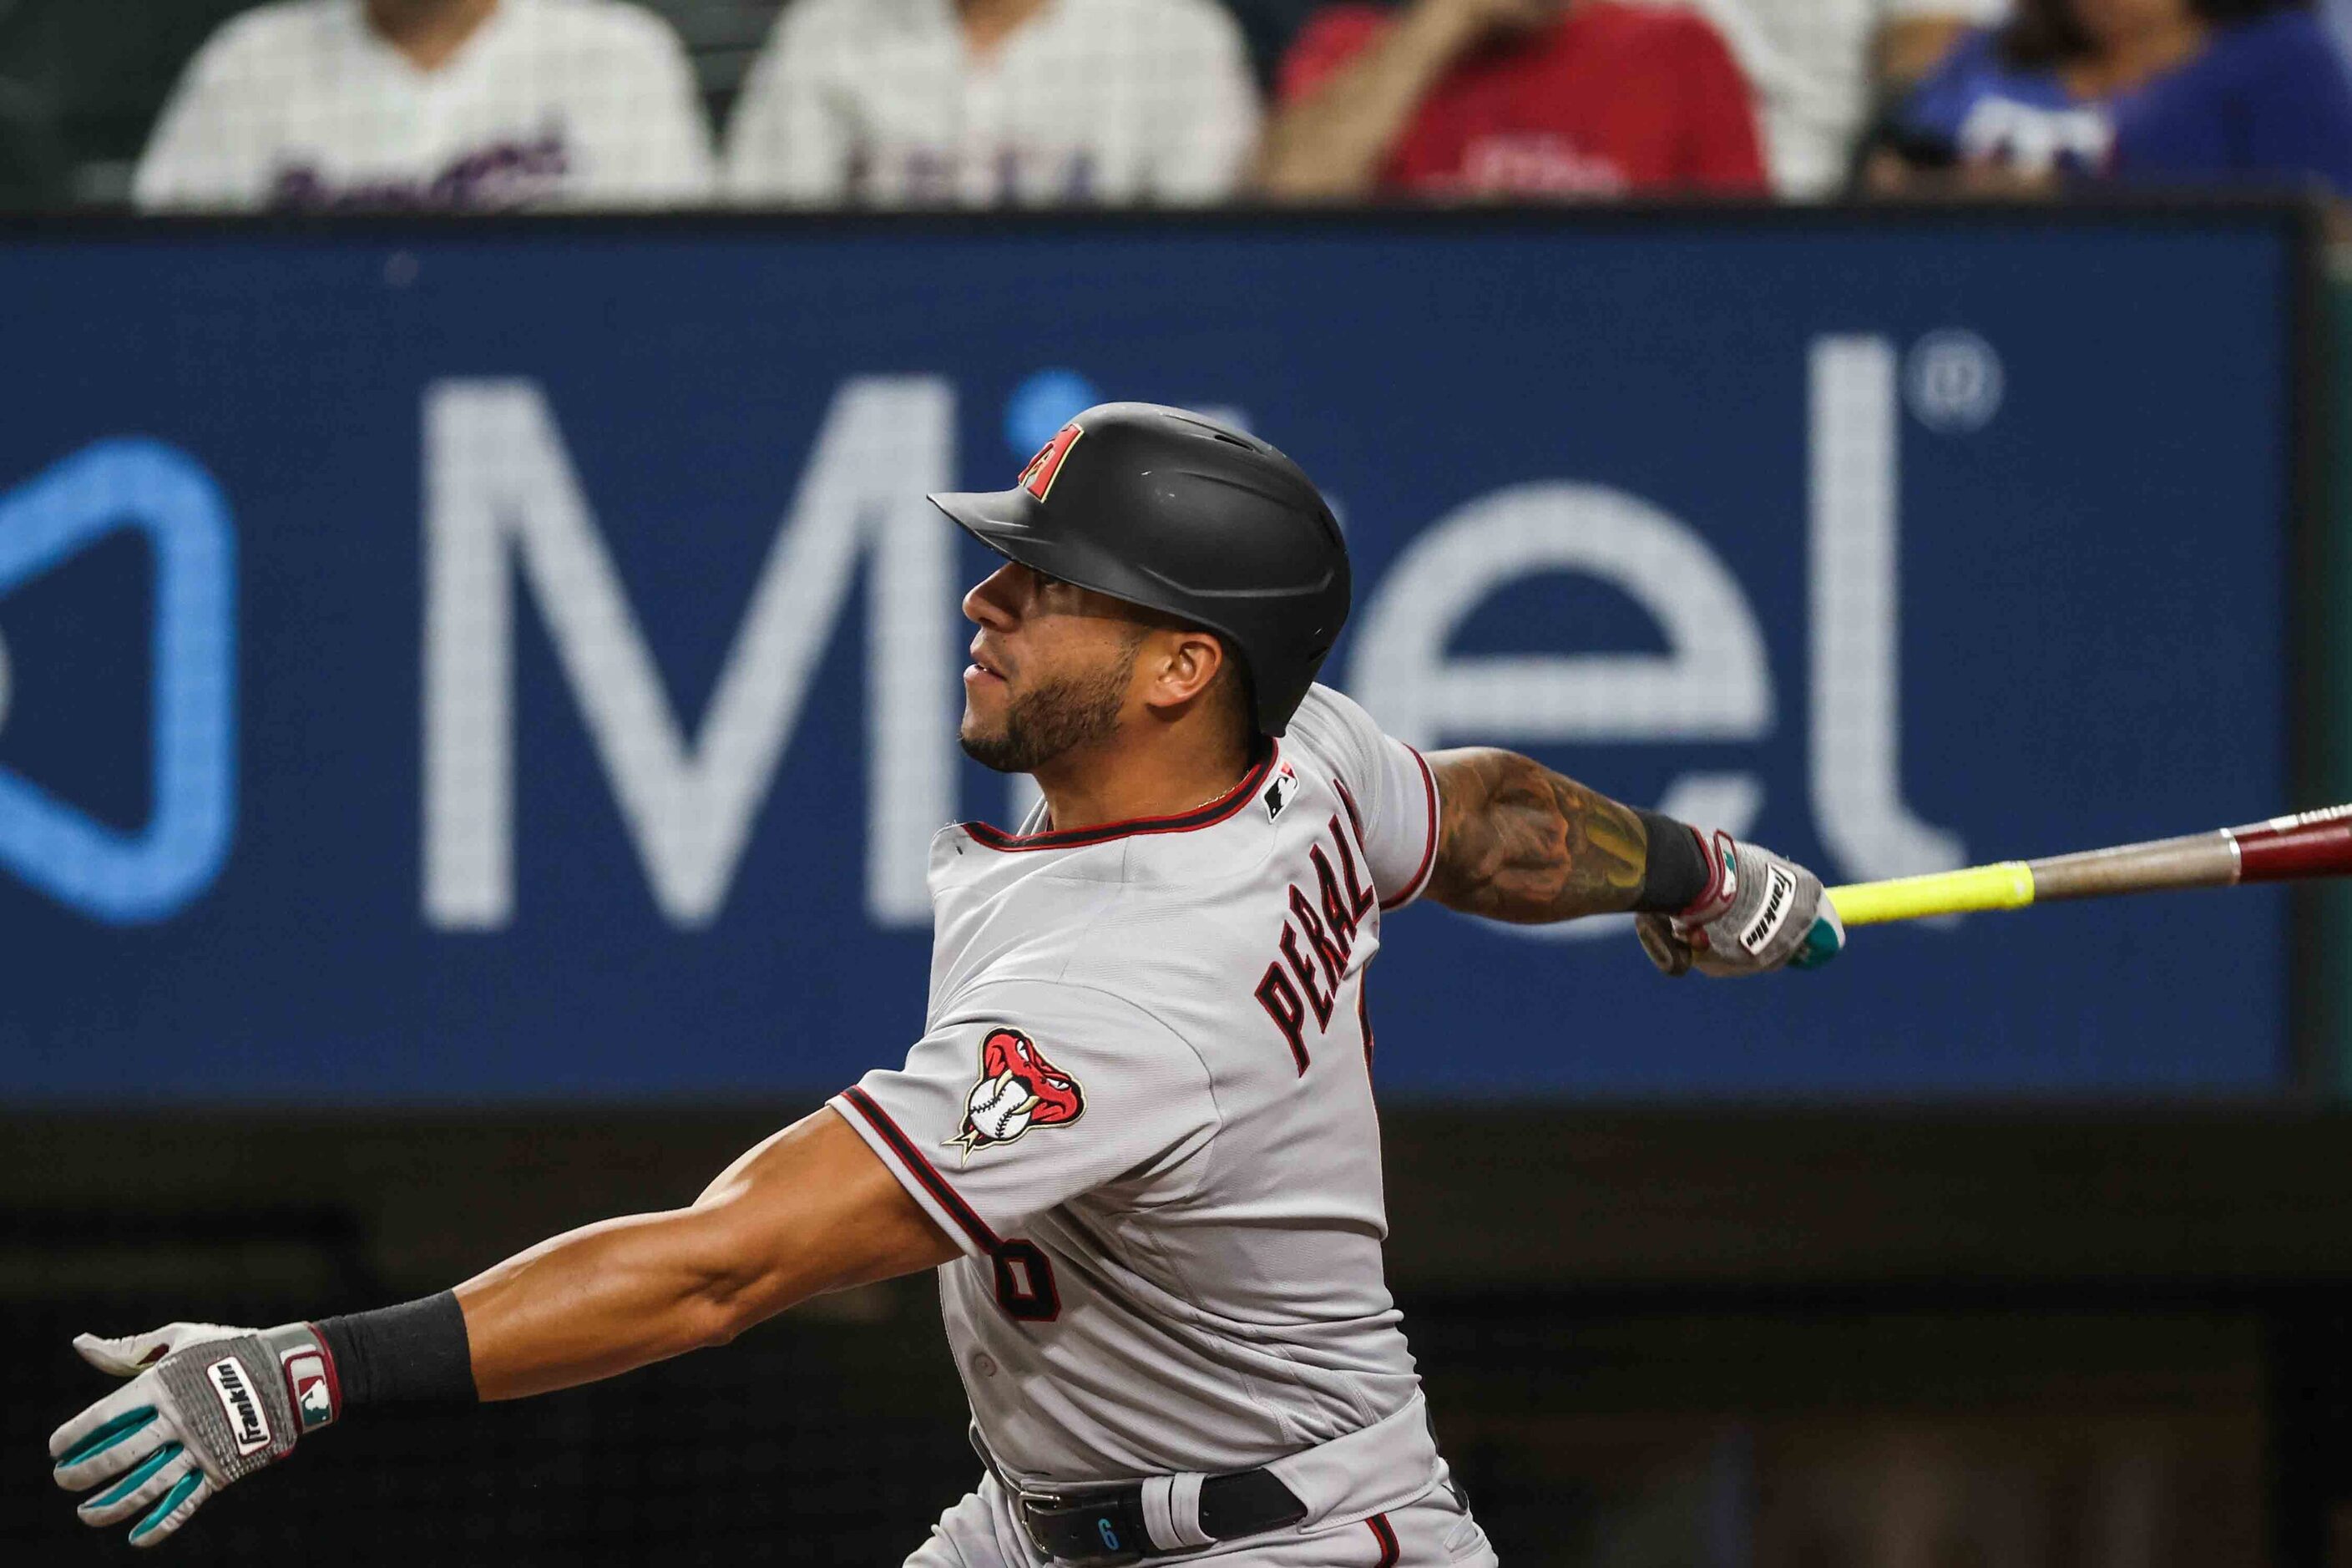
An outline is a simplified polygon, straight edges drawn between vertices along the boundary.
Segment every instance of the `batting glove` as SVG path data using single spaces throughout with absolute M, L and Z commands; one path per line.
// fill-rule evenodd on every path
M 1711 872 L 1708 889 L 1692 904 L 1675 915 L 1646 914 L 1637 917 L 1637 934 L 1654 964 L 1667 975 L 1679 975 L 1695 967 L 1702 973 L 1725 977 L 1752 975 L 1784 967 L 1813 969 L 1832 960 L 1844 946 L 1844 930 L 1815 874 L 1768 850 L 1719 832 L 1701 837 Z
M 61 1426 L 48 1439 L 58 1485 L 72 1492 L 101 1489 L 76 1510 L 84 1523 L 102 1528 L 143 1512 L 128 1535 L 131 1545 L 148 1548 L 170 1537 L 215 1492 L 290 1453 L 299 1435 L 333 1421 L 340 1403 L 331 1358 L 311 1325 L 298 1322 L 266 1331 L 182 1322 L 146 1334 L 113 1339 L 78 1335 L 74 1347 L 93 1367 L 131 1380 Z

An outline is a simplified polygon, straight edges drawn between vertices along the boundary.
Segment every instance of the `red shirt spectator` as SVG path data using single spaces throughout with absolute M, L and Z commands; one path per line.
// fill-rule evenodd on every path
M 1677 188 L 1759 194 L 1768 187 L 1746 79 L 1719 36 L 1696 14 L 1608 0 L 1574 0 L 1562 13 L 1539 24 L 1468 33 L 1390 140 L 1376 170 L 1378 188 L 1456 195 L 1611 196 Z M 1376 5 L 1339 3 L 1316 12 L 1294 42 L 1282 65 L 1277 90 L 1287 113 L 1327 89 L 1348 89 L 1347 68 L 1412 22 Z M 1279 156 L 1296 151 L 1276 140 L 1265 164 L 1265 188 L 1276 195 L 1345 195 L 1350 192 L 1330 179 L 1284 179 Z

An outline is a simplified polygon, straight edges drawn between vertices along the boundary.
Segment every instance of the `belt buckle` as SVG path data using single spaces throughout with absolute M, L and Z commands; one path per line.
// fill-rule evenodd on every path
M 1071 1568 L 1126 1568 L 1145 1559 L 1148 1544 L 1139 1519 L 1129 1517 L 1130 1510 L 1116 1506 L 1127 1489 L 1110 1488 L 1090 1500 L 1087 1495 L 1015 1488 L 1020 1517 L 1034 1546 L 1052 1562 Z M 1086 1550 L 1073 1556 L 1047 1541 L 1039 1528 L 1032 1510 L 1078 1524 L 1080 1536 L 1100 1541 L 1100 1550 Z

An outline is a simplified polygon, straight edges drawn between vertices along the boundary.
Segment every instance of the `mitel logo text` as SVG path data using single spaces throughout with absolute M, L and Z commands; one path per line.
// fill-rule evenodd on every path
M 680 930 L 718 920 L 829 646 L 863 577 L 866 605 L 865 908 L 876 927 L 928 930 L 929 834 L 960 816 L 957 729 L 957 544 L 923 494 L 959 488 L 956 386 L 945 376 L 874 376 L 843 382 L 816 433 L 699 719 L 680 710 L 604 534 L 547 392 L 532 380 L 449 378 L 425 389 L 424 917 L 437 931 L 501 931 L 517 916 L 518 611 L 537 611 L 661 912 Z M 1750 593 L 1700 529 L 1643 496 L 1585 478 L 1522 478 L 1471 494 L 1412 533 L 1382 571 L 1360 573 L 1351 649 L 1324 675 L 1353 693 L 1400 739 L 1426 749 L 1463 738 L 1500 745 L 1761 745 L 1781 724 L 1782 697 Z M 1858 881 L 1953 868 L 1967 860 L 1959 834 L 1916 811 L 1903 789 L 1899 583 L 1901 355 L 1885 337 L 1836 333 L 1810 342 L 1804 364 L 1806 603 L 1769 608 L 1807 626 L 1805 789 L 1828 873 Z M 1459 647 L 1461 632 L 1522 579 L 1578 575 L 1622 595 L 1650 621 L 1661 648 L 1479 653 Z M 1937 428 L 1979 428 L 2000 405 L 1998 362 L 1973 334 L 1947 332 L 1915 357 L 1915 402 Z M 1746 834 L 1766 803 L 1761 759 L 1736 753 L 1674 773 L 1654 805 L 1664 814 Z M 1609 921 L 1510 928 L 1553 941 L 1608 935 Z M 1075 437 L 1066 426 L 1024 472 L 1040 486 Z M 1018 820 L 1034 797 L 1015 793 L 1007 817 Z
M 235 821 L 236 691 L 235 688 L 236 547 L 228 509 L 212 477 L 187 454 L 152 439 L 117 438 L 94 443 L 0 499 L 0 595 L 14 590 L 123 529 L 142 534 L 152 554 L 154 591 L 149 626 L 152 669 L 151 813 L 144 826 L 130 834 L 95 819 L 18 773 L 0 768 L 0 867 L 54 900 L 94 919 L 125 925 L 172 916 L 211 884 L 226 856 Z M 0 660 L 0 723 L 5 723 L 10 698 L 61 673 Z

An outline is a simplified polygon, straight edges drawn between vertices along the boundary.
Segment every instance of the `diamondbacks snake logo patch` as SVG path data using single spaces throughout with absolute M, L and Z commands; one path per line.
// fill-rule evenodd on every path
M 1077 1121 L 1086 1108 L 1081 1084 L 1050 1062 L 1029 1037 L 1016 1030 L 1002 1028 L 990 1031 L 982 1047 L 980 1078 L 968 1097 L 966 1113 L 958 1134 L 943 1146 L 958 1148 L 966 1162 L 972 1152 L 1016 1141 L 1033 1128 L 1066 1126 Z

